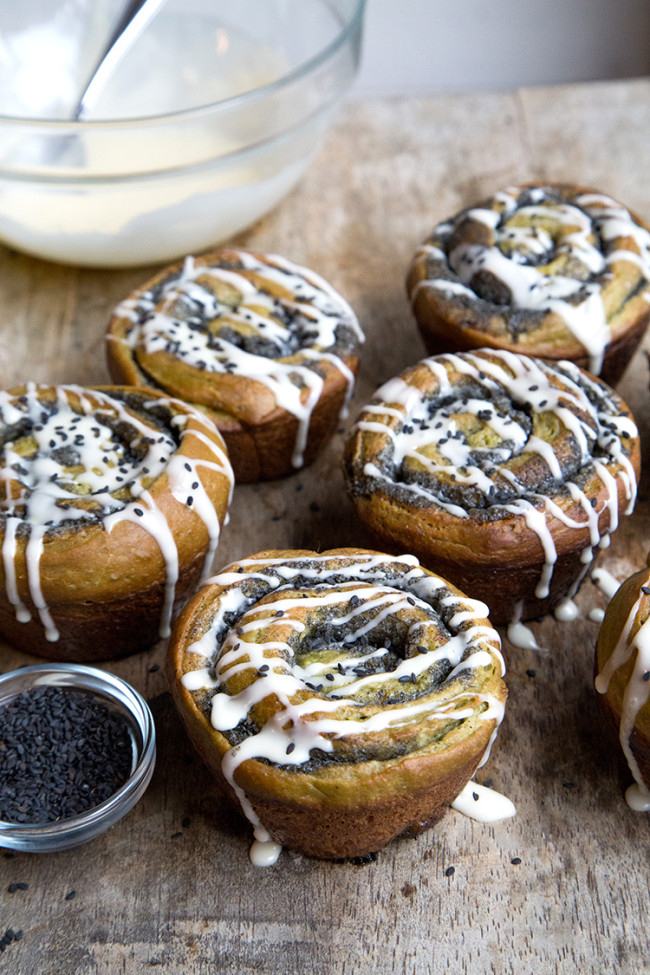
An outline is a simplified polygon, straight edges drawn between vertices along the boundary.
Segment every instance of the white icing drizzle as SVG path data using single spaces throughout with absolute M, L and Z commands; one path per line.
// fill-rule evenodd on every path
M 505 673 L 498 634 L 491 626 L 478 622 L 487 615 L 487 607 L 481 602 L 452 594 L 443 580 L 421 568 L 416 558 L 361 553 L 343 556 L 301 556 L 285 559 L 246 559 L 227 567 L 208 582 L 223 587 L 207 632 L 188 649 L 197 656 L 197 668 L 184 673 L 181 684 L 190 691 L 210 690 L 211 724 L 221 732 L 231 731 L 252 715 L 257 704 L 270 698 L 278 701 L 277 709 L 260 728 L 229 749 L 222 758 L 222 769 L 254 829 L 253 863 L 274 862 L 279 852 L 236 779 L 237 768 L 248 759 L 263 759 L 283 767 L 309 762 L 313 748 L 327 754 L 334 751 L 334 741 L 350 735 L 362 736 L 415 723 L 433 724 L 474 720 L 495 722 L 493 741 L 505 707 L 501 699 L 477 689 L 467 672 L 480 673 L 484 667 Z M 309 618 L 316 618 L 327 607 L 329 634 L 322 647 L 308 645 L 305 665 L 296 660 L 292 640 L 299 646 Z M 399 612 L 410 620 L 398 654 L 382 643 L 382 628 Z M 425 681 L 417 696 L 375 706 L 373 692 L 383 697 L 387 680 L 411 687 Z M 248 670 L 255 679 L 233 695 L 224 686 L 229 679 Z M 426 682 L 432 667 L 445 666 L 444 684 L 432 689 Z M 451 614 L 443 631 L 439 611 Z
M 642 589 L 632 607 L 622 629 L 617 643 L 595 680 L 596 691 L 605 695 L 614 673 L 635 655 L 633 669 L 624 691 L 619 729 L 619 740 L 635 783 L 626 792 L 626 801 L 636 811 L 650 811 L 650 790 L 644 780 L 631 746 L 631 738 L 638 715 L 650 698 L 650 614 L 641 622 L 641 603 L 648 598 Z M 636 623 L 636 632 L 631 635 Z
M 619 484 L 626 500 L 625 514 L 632 512 L 636 496 L 636 477 L 623 445 L 637 436 L 637 428 L 630 416 L 623 414 L 615 393 L 568 362 L 552 364 L 503 350 L 484 350 L 474 353 L 447 354 L 421 361 L 436 379 L 437 389 L 426 391 L 408 380 L 409 372 L 392 379 L 380 387 L 354 427 L 353 436 L 379 432 L 388 438 L 389 446 L 379 459 L 364 462 L 363 477 L 381 483 L 383 490 L 427 501 L 457 518 L 468 519 L 470 502 L 461 503 L 460 487 L 470 489 L 474 507 L 489 509 L 492 516 L 521 518 L 539 540 L 545 561 L 535 591 L 539 599 L 547 598 L 558 553 L 549 523 L 552 519 L 589 537 L 580 557 L 586 569 L 593 557 L 593 548 L 606 546 L 609 536 L 600 533 L 599 522 L 605 510 L 608 514 L 607 533 L 615 530 L 619 521 Z M 568 472 L 561 469 L 553 442 L 546 442 L 536 431 L 543 415 L 550 415 L 561 436 L 571 436 L 579 453 Z M 517 459 L 526 454 L 540 456 L 552 482 L 543 479 L 529 484 L 517 475 Z M 467 437 L 459 420 L 468 414 L 478 419 L 492 446 Z M 605 501 L 594 506 L 581 485 L 594 474 L 605 490 Z M 450 377 L 454 371 L 472 381 L 472 394 L 463 393 L 462 382 L 452 386 Z M 513 644 L 530 643 L 523 629 L 512 628 Z M 569 515 L 566 495 L 581 509 L 579 517 Z M 427 472 L 415 480 L 404 475 L 405 467 Z M 502 396 L 505 392 L 514 410 L 510 413 L 503 412 Z M 571 612 L 568 602 L 560 612 Z
M 294 468 L 302 467 L 312 413 L 323 391 L 322 364 L 331 363 L 345 379 L 347 392 L 341 413 L 345 417 L 354 386 L 354 374 L 334 349 L 342 343 L 349 353 L 364 340 L 357 318 L 347 302 L 319 275 L 273 254 L 262 259 L 243 251 L 229 251 L 226 259 L 239 261 L 242 270 L 197 262 L 188 256 L 181 271 L 160 286 L 155 295 L 145 291 L 119 304 L 114 315 L 134 323 L 125 340 L 137 360 L 139 347 L 149 356 L 161 351 L 171 354 L 182 363 L 206 374 L 240 375 L 261 383 L 272 393 L 277 406 L 293 415 L 299 424 L 292 460 Z M 215 296 L 209 284 L 232 286 L 237 297 L 228 302 Z M 269 289 L 276 285 L 291 295 L 274 297 Z M 344 326 L 351 335 L 343 341 L 339 327 Z
M 607 570 L 603 568 L 597 568 L 592 571 L 591 576 L 592 581 L 610 601 L 620 587 L 620 582 Z
M 510 643 L 521 649 L 541 649 L 538 644 L 532 630 L 518 619 L 508 624 L 507 631 L 507 637 Z
M 415 301 L 419 290 L 438 291 L 448 297 L 482 299 L 482 284 L 474 285 L 477 273 L 489 276 L 507 290 L 510 308 L 538 314 L 556 313 L 588 354 L 591 372 L 598 375 L 602 366 L 604 352 L 612 337 L 603 301 L 603 294 L 612 271 L 621 263 L 632 263 L 639 271 L 642 283 L 650 281 L 650 235 L 623 206 L 603 194 L 582 193 L 562 203 L 552 188 L 525 189 L 514 187 L 497 193 L 487 205 L 463 211 L 453 222 L 445 222 L 434 229 L 429 242 L 417 251 L 421 262 L 427 260 L 427 274 L 413 289 L 410 300 Z M 479 223 L 490 230 L 487 243 L 461 242 L 448 251 L 448 240 L 463 221 Z M 556 271 L 553 265 L 557 258 L 562 258 L 561 270 Z M 507 305 L 495 304 L 496 308 L 507 314 Z
M 465 786 L 455 800 L 451 804 L 454 809 L 470 818 L 482 823 L 490 823 L 513 817 L 516 813 L 516 807 L 510 799 L 495 790 L 470 780 Z
M 567 597 L 554 609 L 554 615 L 559 622 L 571 622 L 576 620 L 580 614 L 580 610 L 574 601 Z
M 189 416 L 200 426 L 190 434 L 210 447 L 212 459 L 196 460 L 179 454 L 174 436 L 151 421 L 146 414 L 147 406 L 173 408 L 176 401 L 157 397 L 147 401 L 138 413 L 108 393 L 72 385 L 55 387 L 55 401 L 48 400 L 49 388 L 30 383 L 22 396 L 0 391 L 0 428 L 4 428 L 0 460 L 0 513 L 4 527 L 2 554 L 6 594 L 19 622 L 28 622 L 32 615 L 17 593 L 18 533 L 28 534 L 24 562 L 29 592 L 48 641 L 55 642 L 60 637 L 42 593 L 40 565 L 47 537 L 65 525 L 72 529 L 99 522 L 109 534 L 119 522 L 130 521 L 147 531 L 158 543 L 166 566 L 165 602 L 160 622 L 160 637 L 169 635 L 179 564 L 175 541 L 165 516 L 146 487 L 165 471 L 178 504 L 191 504 L 207 528 L 209 543 L 203 574 L 209 571 L 219 537 L 221 523 L 201 478 L 200 468 L 217 470 L 228 480 L 232 494 L 233 475 L 225 452 L 206 432 L 213 427 L 204 415 L 178 402 L 180 412 L 170 421 L 178 427 L 181 440 L 186 436 Z M 115 430 L 126 425 L 128 440 Z

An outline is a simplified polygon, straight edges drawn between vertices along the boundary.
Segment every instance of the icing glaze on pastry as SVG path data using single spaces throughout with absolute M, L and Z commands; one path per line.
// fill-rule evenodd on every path
M 558 554 L 551 523 L 559 523 L 568 537 L 575 533 L 585 574 L 596 547 L 605 546 L 622 513 L 632 513 L 636 497 L 637 473 L 630 454 L 638 447 L 636 424 L 614 392 L 569 362 L 550 364 L 503 350 L 482 350 L 475 353 L 447 354 L 427 359 L 384 384 L 361 413 L 347 445 L 345 467 L 351 494 L 359 510 L 367 498 L 372 508 L 361 515 L 371 519 L 373 531 L 382 532 L 382 515 L 372 512 L 373 493 L 397 509 L 411 506 L 413 520 L 438 511 L 461 534 L 472 519 L 483 525 L 516 517 L 537 537 L 544 558 L 534 591 L 538 601 L 548 597 Z
M 244 395 L 235 384 L 235 376 L 264 386 L 276 406 L 294 416 L 298 423 L 291 459 L 294 469 L 302 466 L 314 409 L 323 393 L 326 371 L 334 368 L 347 386 L 342 411 L 346 410 L 354 387 L 355 373 L 345 360 L 355 355 L 363 336 L 356 317 L 347 302 L 319 275 L 276 255 L 257 255 L 241 251 L 228 251 L 202 259 L 187 258 L 183 265 L 121 303 L 114 312 L 113 323 L 131 323 L 110 328 L 108 343 L 122 343 L 132 358 L 131 369 L 139 371 L 143 381 L 176 394 L 200 406 L 225 411 L 245 423 L 255 422 L 243 406 Z M 109 363 L 116 353 L 109 348 Z M 118 378 L 125 378 L 118 367 Z
M 0 524 L 3 529 L 1 552 L 6 594 L 19 622 L 29 622 L 32 613 L 18 593 L 17 572 L 22 562 L 18 542 L 25 538 L 24 563 L 30 596 L 49 642 L 57 642 L 60 636 L 42 592 L 40 567 L 45 543 L 64 530 L 83 531 L 86 526 L 100 524 L 109 535 L 120 521 L 132 521 L 151 535 L 158 545 L 166 567 L 165 599 L 160 621 L 160 636 L 168 636 L 179 569 L 177 545 L 166 517 L 149 489 L 163 473 L 168 477 L 171 490 L 179 505 L 191 507 L 204 523 L 209 539 L 203 570 L 209 572 L 220 535 L 220 518 L 204 485 L 204 470 L 220 471 L 232 487 L 232 475 L 225 452 L 219 445 L 208 419 L 183 405 L 166 426 L 155 417 L 174 405 L 173 401 L 137 394 L 142 407 L 137 412 L 122 398 L 100 390 L 73 386 L 47 387 L 29 383 L 22 392 L 0 391 Z M 200 428 L 191 433 L 210 449 L 207 458 L 190 459 L 177 450 L 185 435 L 189 415 Z
M 397 761 L 464 724 L 491 723 L 490 745 L 503 716 L 505 698 L 500 684 L 487 684 L 486 675 L 501 676 L 505 671 L 497 632 L 485 621 L 486 606 L 459 593 L 437 576 L 423 570 L 415 557 L 362 552 L 353 554 L 298 555 L 292 558 L 252 557 L 231 565 L 207 582 L 221 589 L 209 625 L 186 651 L 190 660 L 180 680 L 185 690 L 206 693 L 202 708 L 209 714 L 212 727 L 231 742 L 222 757 L 221 771 L 255 830 L 254 860 L 272 859 L 277 849 L 236 777 L 241 766 L 250 759 L 289 769 L 306 768 L 318 755 L 323 763 Z
M 634 575 L 616 590 L 607 609 L 599 637 L 597 652 L 598 673 L 595 679 L 596 690 L 607 699 L 611 691 L 612 699 L 609 703 L 617 723 L 620 744 L 635 782 L 626 792 L 627 803 L 637 811 L 650 811 L 650 771 L 647 761 L 648 742 L 647 738 L 650 691 L 650 574 L 647 569 Z
M 485 338 L 477 344 L 515 347 L 521 345 L 521 351 L 544 356 L 573 358 L 570 344 L 584 351 L 586 367 L 597 376 L 601 372 L 605 352 L 615 336 L 641 319 L 647 323 L 647 287 L 650 282 L 650 234 L 646 226 L 615 200 L 606 195 L 563 184 L 542 186 L 515 186 L 499 192 L 479 206 L 469 208 L 435 228 L 426 244 L 417 252 L 409 278 L 409 293 L 424 332 L 428 327 L 426 303 L 431 302 L 432 326 L 436 332 L 436 316 L 449 317 L 461 331 L 476 328 Z M 438 308 L 439 301 L 450 300 L 454 308 Z

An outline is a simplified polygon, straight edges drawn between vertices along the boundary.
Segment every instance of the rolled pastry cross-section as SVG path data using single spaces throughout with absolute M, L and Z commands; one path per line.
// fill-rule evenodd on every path
M 615 385 L 643 336 L 650 317 L 650 234 L 646 223 L 608 195 L 571 184 L 528 184 L 510 187 L 438 224 L 413 258 L 406 282 L 414 313 L 428 352 L 464 351 L 489 346 L 557 360 L 568 359 Z
M 481 350 L 474 353 L 450 354 L 424 359 L 381 387 L 359 416 L 346 445 L 344 463 L 346 481 L 355 509 L 376 543 L 392 551 L 410 550 L 427 566 L 489 605 L 493 622 L 506 623 L 543 615 L 577 590 L 598 546 L 605 547 L 622 514 L 633 511 L 641 458 L 636 425 L 624 402 L 611 388 L 569 362 L 553 364 L 505 351 Z
M 226 441 L 237 483 L 282 477 L 311 462 L 334 433 L 340 415 L 346 410 L 359 366 L 359 349 L 364 338 L 355 315 L 346 301 L 320 276 L 280 257 L 230 250 L 184 261 L 158 274 L 115 308 L 107 338 L 107 358 L 114 381 L 159 388 L 201 408 L 212 417 Z
M 626 792 L 627 803 L 637 811 L 650 811 L 650 568 L 646 567 L 623 582 L 609 603 L 598 637 L 596 653 L 596 687 L 612 725 L 616 729 L 622 749 L 635 782 Z
M 251 855 L 255 862 L 276 857 L 280 844 L 314 857 L 334 859 L 367 856 L 404 832 L 415 833 L 435 823 L 485 759 L 503 714 L 506 695 L 498 634 L 485 619 L 486 607 L 420 566 L 413 556 L 395 557 L 367 550 L 339 549 L 318 554 L 308 551 L 267 551 L 248 557 L 221 570 L 191 601 L 178 619 L 168 651 L 172 692 L 191 738 L 220 784 L 254 826 L 256 840 Z
M 169 634 L 173 612 L 210 570 L 232 492 L 233 477 L 223 441 L 211 421 L 193 408 L 151 390 L 116 387 L 92 388 L 30 384 L 0 393 L 0 635 L 26 652 L 62 660 L 101 660 L 141 650 Z

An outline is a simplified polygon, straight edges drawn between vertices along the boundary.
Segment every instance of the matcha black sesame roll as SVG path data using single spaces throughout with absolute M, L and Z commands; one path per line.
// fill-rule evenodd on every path
M 485 756 L 503 715 L 505 693 L 499 637 L 484 617 L 487 609 L 420 565 L 413 556 L 394 557 L 367 550 L 340 549 L 318 555 L 309 551 L 263 552 L 225 568 L 207 584 L 181 615 L 169 646 L 173 693 L 189 732 L 213 772 L 255 827 L 256 839 L 267 844 L 271 840 L 319 857 L 349 857 L 374 852 L 403 831 L 420 829 L 439 818 Z
M 375 543 L 396 551 L 407 547 L 426 564 L 490 606 L 492 619 L 501 623 L 543 615 L 575 592 L 598 548 L 606 546 L 622 515 L 633 511 L 640 463 L 638 431 L 627 407 L 614 391 L 570 362 L 551 363 L 505 351 L 487 349 L 427 358 L 383 385 L 361 413 L 346 444 L 344 466 L 348 489 L 359 517 L 369 529 Z
M 210 420 L 187 405 L 151 390 L 120 387 L 43 386 L 31 383 L 0 394 L 0 633 L 10 642 L 27 651 L 62 660 L 102 659 L 141 650 L 168 635 L 173 612 L 211 566 L 232 491 L 232 473 L 223 442 Z

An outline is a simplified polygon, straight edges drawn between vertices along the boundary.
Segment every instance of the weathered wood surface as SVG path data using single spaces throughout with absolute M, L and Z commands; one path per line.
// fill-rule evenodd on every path
M 548 619 L 534 627 L 543 651 L 520 651 L 505 643 L 511 701 L 489 765 L 479 774 L 515 800 L 518 817 L 496 825 L 479 825 L 451 811 L 435 830 L 414 840 L 397 841 L 367 867 L 314 862 L 284 853 L 275 868 L 257 870 L 248 862 L 249 830 L 222 802 L 182 731 L 165 684 L 162 647 L 106 667 L 133 683 L 150 701 L 158 728 L 159 755 L 156 773 L 145 798 L 122 822 L 90 845 L 59 854 L 0 856 L 0 929 L 23 929 L 25 937 L 0 956 L 0 966 L 16 975 L 107 975 L 161 970 L 170 975 L 329 973 L 558 973 L 649 972 L 648 818 L 628 810 L 622 794 L 629 775 L 603 728 L 591 678 L 596 627 L 584 613 L 604 598 L 588 583 L 578 598 L 584 615 L 570 626 Z M 403 275 L 412 251 L 438 220 L 510 182 L 540 177 L 575 180 L 608 191 L 642 214 L 650 215 L 650 80 L 430 99 L 349 103 L 308 176 L 288 200 L 237 242 L 283 254 L 322 272 L 351 300 L 369 336 L 352 415 L 381 381 L 424 354 L 404 296 Z M 113 305 L 147 276 L 149 269 L 103 272 L 54 266 L 0 248 L 0 378 L 3 386 L 20 380 L 106 382 L 102 334 Z M 217 563 L 267 547 L 324 547 L 365 542 L 344 495 L 339 465 L 342 433 L 312 468 L 279 483 L 238 488 Z M 641 564 L 650 545 L 648 365 L 639 352 L 620 387 L 641 425 L 646 468 L 637 509 L 599 561 L 620 579 Z M 5 647 L 0 660 L 2 672 L 34 660 Z M 10 882 L 28 882 L 29 890 L 7 893 Z

